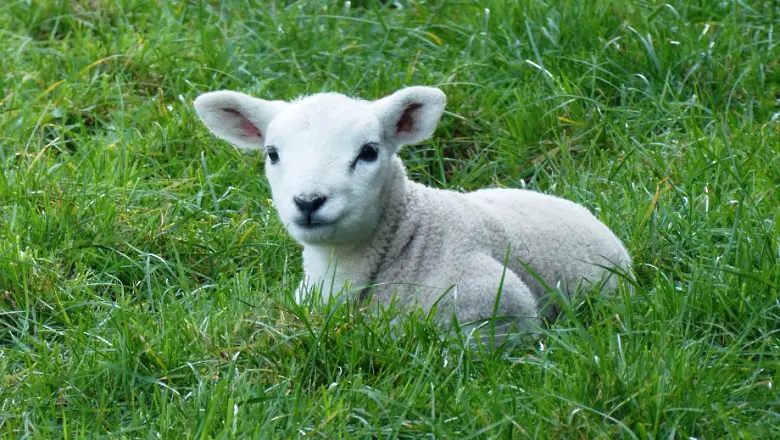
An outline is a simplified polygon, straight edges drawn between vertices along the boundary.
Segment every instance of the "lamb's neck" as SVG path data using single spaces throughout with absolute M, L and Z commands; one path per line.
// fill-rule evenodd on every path
M 334 293 L 338 293 L 347 281 L 355 288 L 362 288 L 376 281 L 375 277 L 391 247 L 398 239 L 398 231 L 402 222 L 406 222 L 408 197 L 407 188 L 408 181 L 403 163 L 398 157 L 393 157 L 390 179 L 382 195 L 383 205 L 378 225 L 370 240 L 363 242 L 340 246 L 305 246 L 304 257 L 308 282 L 325 282 L 324 289 L 332 288 Z
M 377 229 L 370 243 L 362 254 L 372 259 L 372 274 L 369 282 L 377 281 L 373 278 L 392 247 L 397 241 L 402 224 L 411 221 L 408 217 L 409 191 L 409 182 L 404 165 L 398 156 L 394 156 L 391 170 L 392 174 L 383 199 L 385 201 Z

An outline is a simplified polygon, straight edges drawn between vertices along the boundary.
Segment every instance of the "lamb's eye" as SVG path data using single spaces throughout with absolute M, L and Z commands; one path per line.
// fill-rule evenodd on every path
M 275 149 L 269 148 L 266 153 L 269 160 L 270 160 L 271 164 L 275 164 L 279 162 L 279 157 L 278 153 Z
M 357 158 L 357 160 L 368 162 L 373 162 L 377 160 L 378 156 L 378 149 L 376 143 L 368 143 L 363 146 Z

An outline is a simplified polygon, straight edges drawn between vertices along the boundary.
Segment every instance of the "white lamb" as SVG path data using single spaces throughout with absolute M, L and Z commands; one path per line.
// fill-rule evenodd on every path
M 605 292 L 617 289 L 615 271 L 629 271 L 630 257 L 620 240 L 585 208 L 567 200 L 530 191 L 513 189 L 485 189 L 469 193 L 433 189 L 409 180 L 397 153 L 401 146 L 420 142 L 432 136 L 446 105 L 446 95 L 435 87 L 408 87 L 372 103 L 329 92 L 301 98 L 291 102 L 262 100 L 232 91 L 207 92 L 196 99 L 195 107 L 204 124 L 217 136 L 241 148 L 266 150 L 265 172 L 270 183 L 275 208 L 291 236 L 302 245 L 305 275 L 295 299 L 302 300 L 312 292 L 306 286 L 320 285 L 325 298 L 348 285 L 373 288 L 373 301 L 388 305 L 394 298 L 398 306 L 420 307 L 427 313 L 435 305 L 443 325 L 448 326 L 453 313 L 461 324 L 497 316 L 509 318 L 522 329 L 539 317 L 553 317 L 556 308 L 550 305 L 548 290 L 536 277 L 570 295 L 579 286 L 601 283 Z

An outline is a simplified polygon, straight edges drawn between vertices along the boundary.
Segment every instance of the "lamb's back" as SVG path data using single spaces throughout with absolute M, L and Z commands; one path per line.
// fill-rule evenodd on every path
M 560 283 L 563 290 L 574 288 L 583 278 L 598 282 L 604 272 L 603 266 L 610 266 L 616 263 L 628 268 L 628 256 L 622 244 L 608 228 L 583 207 L 567 200 L 530 191 L 509 189 L 488 189 L 467 193 L 435 189 L 409 182 L 409 210 L 397 236 L 402 239 L 394 244 L 393 256 L 385 261 L 378 279 L 391 282 L 376 291 L 381 299 L 395 291 L 424 290 L 423 286 L 431 287 L 431 295 L 438 296 L 458 275 L 450 269 L 465 267 L 478 255 L 489 255 L 503 264 L 510 249 L 507 267 L 521 277 L 541 304 L 546 301 L 547 291 L 524 267 L 522 263 L 526 264 L 549 285 L 554 287 Z
M 559 282 L 564 290 L 571 290 L 583 279 L 597 283 L 605 272 L 604 266 L 619 266 L 626 270 L 631 262 L 623 245 L 610 229 L 582 206 L 561 198 L 527 190 L 509 189 L 486 189 L 463 195 L 475 211 L 480 213 L 486 225 L 485 229 L 491 231 L 491 237 L 483 237 L 495 258 L 506 258 L 507 246 L 512 250 L 507 266 L 517 272 L 537 296 L 546 297 L 546 291 L 537 280 L 527 272 L 519 260 L 526 264 L 549 285 L 555 287 Z M 609 286 L 614 289 L 614 279 Z

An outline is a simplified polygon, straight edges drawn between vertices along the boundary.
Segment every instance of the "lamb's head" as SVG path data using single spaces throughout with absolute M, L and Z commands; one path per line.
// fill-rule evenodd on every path
M 432 135 L 444 109 L 446 97 L 439 89 L 427 87 L 410 87 L 373 102 L 354 99 L 332 93 L 311 95 L 291 102 L 262 100 L 232 91 L 207 92 L 196 99 L 195 108 L 202 121 L 215 135 L 241 148 L 264 149 L 266 154 L 265 171 L 271 187 L 275 208 L 293 238 L 304 244 L 347 244 L 365 240 L 376 230 L 384 205 L 384 198 L 393 173 L 391 159 L 401 146 L 422 141 Z

